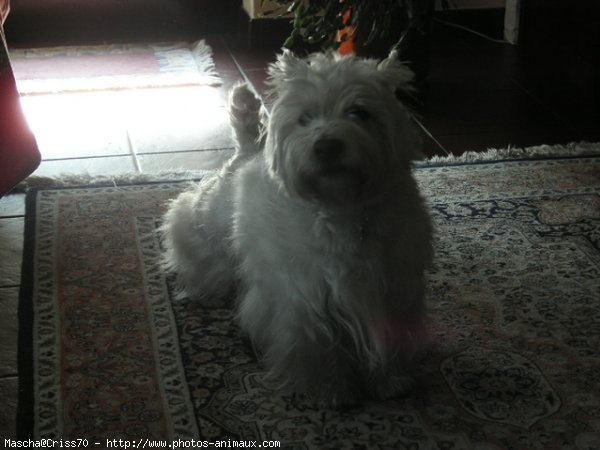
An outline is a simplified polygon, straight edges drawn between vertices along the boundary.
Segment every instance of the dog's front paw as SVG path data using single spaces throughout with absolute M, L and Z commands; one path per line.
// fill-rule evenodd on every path
M 246 83 L 241 83 L 233 87 L 230 93 L 229 100 L 230 113 L 234 116 L 240 118 L 247 113 L 256 116 L 261 106 L 261 102 L 254 94 Z
M 317 389 L 312 392 L 311 396 L 319 407 L 337 409 L 354 406 L 361 403 L 365 398 L 364 391 L 356 384 L 339 380 L 335 383 L 326 383 L 322 385 Z
M 368 388 L 372 398 L 376 400 L 383 400 L 406 395 L 413 389 L 415 382 L 413 377 L 408 374 L 395 374 L 393 375 L 382 375 L 374 377 L 369 383 Z
M 260 116 L 259 111 L 261 107 L 261 102 L 250 89 L 247 84 L 243 83 L 235 86 L 230 93 L 229 100 L 229 110 L 230 122 L 233 129 L 238 151 L 242 153 L 252 153 L 259 149 L 256 144 L 260 134 Z

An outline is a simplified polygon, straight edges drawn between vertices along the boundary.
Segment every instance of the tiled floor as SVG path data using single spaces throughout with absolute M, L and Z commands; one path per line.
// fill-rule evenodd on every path
M 258 92 L 264 92 L 265 66 L 275 57 L 272 49 L 251 49 L 234 39 L 216 37 L 207 39 L 215 53 L 215 62 L 224 82 L 220 88 L 188 88 L 110 93 L 28 97 L 23 99 L 23 105 L 39 143 L 44 159 L 36 175 L 56 176 L 61 173 L 86 171 L 92 174 L 114 174 L 128 172 L 150 172 L 179 169 L 212 169 L 222 164 L 232 152 L 225 107 L 228 89 L 243 78 L 252 83 Z M 544 74 L 527 63 L 527 56 L 510 46 L 490 42 L 436 24 L 432 49 L 431 70 L 420 121 L 426 132 L 426 153 L 430 155 L 499 147 L 562 143 L 600 138 L 600 114 L 595 106 L 545 88 Z M 0 438 L 14 437 L 18 379 L 16 360 L 17 340 L 17 314 L 24 217 L 24 194 L 12 194 L 0 200 L 0 368 Z

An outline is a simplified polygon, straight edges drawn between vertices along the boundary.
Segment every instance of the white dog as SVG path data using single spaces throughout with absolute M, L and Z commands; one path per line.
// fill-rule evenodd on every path
M 397 91 L 410 92 L 411 72 L 392 55 L 381 63 L 333 54 L 317 54 L 302 60 L 285 51 L 269 71 L 274 100 L 264 136 L 260 136 L 259 101 L 245 85 L 235 87 L 230 97 L 230 117 L 236 143 L 236 153 L 219 174 L 206 179 L 174 200 L 166 214 L 164 227 L 166 268 L 176 272 L 184 295 L 201 298 L 222 297 L 238 288 L 238 321 L 263 355 L 271 376 L 286 387 L 315 396 L 319 401 L 332 406 L 353 403 L 367 397 L 383 398 L 404 392 L 410 385 L 409 362 L 422 336 L 424 273 L 432 258 L 431 223 L 411 173 L 411 161 L 419 155 L 420 137 L 406 108 L 397 100 Z

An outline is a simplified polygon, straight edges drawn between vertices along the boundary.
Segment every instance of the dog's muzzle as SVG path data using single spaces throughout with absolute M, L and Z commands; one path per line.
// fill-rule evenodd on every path
M 316 176 L 323 177 L 339 177 L 343 176 L 352 177 L 357 175 L 357 168 L 348 162 L 348 150 L 346 144 L 341 139 L 333 138 L 320 138 L 313 145 L 313 157 L 316 169 Z
M 365 178 L 364 170 L 355 163 L 351 163 L 350 155 L 351 151 L 343 140 L 338 138 L 323 137 L 315 141 L 312 148 L 312 157 L 313 163 L 311 171 L 304 173 L 302 178 L 303 192 L 313 198 L 328 203 L 344 203 L 357 200 L 361 196 Z
M 313 146 L 313 150 L 314 156 L 318 162 L 324 166 L 329 166 L 339 164 L 345 150 L 345 143 L 339 139 L 329 138 L 323 138 L 316 141 Z

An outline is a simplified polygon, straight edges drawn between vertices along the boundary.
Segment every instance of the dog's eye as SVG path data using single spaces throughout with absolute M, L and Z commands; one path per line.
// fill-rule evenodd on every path
M 306 126 L 311 122 L 312 118 L 312 116 L 311 115 L 307 113 L 303 113 L 298 119 L 298 123 L 302 126 Z
M 357 120 L 364 121 L 368 120 L 371 116 L 369 112 L 363 108 L 358 106 L 354 106 L 350 108 L 349 108 L 346 113 L 349 118 Z

